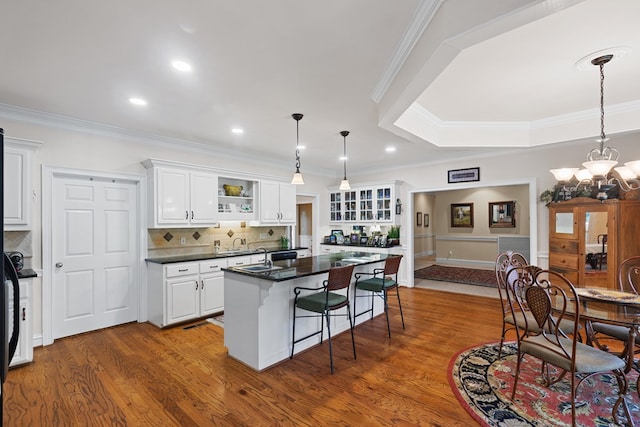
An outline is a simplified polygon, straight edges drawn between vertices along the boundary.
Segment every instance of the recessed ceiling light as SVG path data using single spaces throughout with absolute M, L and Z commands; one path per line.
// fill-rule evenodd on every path
M 187 72 L 192 70 L 192 66 L 184 61 L 176 60 L 171 63 L 174 68 L 180 71 Z
M 306 147 L 305 145 L 297 145 L 297 147 L 299 150 L 303 150 L 307 148 Z
M 345 161 L 349 158 L 345 156 L 341 156 L 340 158 L 339 156 L 339 160 L 344 161 Z
M 137 97 L 130 97 L 129 100 L 130 103 L 139 106 L 145 106 L 147 105 L 147 101 L 141 98 Z
M 235 134 L 243 134 L 244 132 L 244 130 L 240 128 L 232 128 L 231 132 Z
M 386 147 L 385 150 L 387 152 L 394 152 L 396 151 L 396 147 L 390 146 L 391 147 Z

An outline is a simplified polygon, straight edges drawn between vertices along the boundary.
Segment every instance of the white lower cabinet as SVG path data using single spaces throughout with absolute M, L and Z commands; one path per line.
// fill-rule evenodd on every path
M 33 336 L 32 325 L 31 302 L 31 289 L 33 285 L 33 278 L 19 279 L 20 292 L 19 323 L 19 338 L 16 350 L 10 364 L 11 367 L 28 363 L 33 362 Z M 12 296 L 9 303 L 9 330 L 12 331 L 13 315 Z
M 223 273 L 221 269 L 227 267 L 227 260 L 223 258 L 200 261 L 166 264 L 148 263 L 148 289 L 149 321 L 157 326 L 162 327 L 210 315 L 223 310 L 224 298 Z

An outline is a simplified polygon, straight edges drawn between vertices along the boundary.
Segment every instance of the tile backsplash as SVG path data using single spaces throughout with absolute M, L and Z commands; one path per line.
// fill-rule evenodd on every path
M 15 252 L 13 251 L 21 252 L 25 258 L 25 268 L 31 268 L 31 258 L 33 255 L 33 250 L 32 231 L 5 231 L 3 236 L 4 252 Z
M 158 257 L 180 255 L 186 255 L 206 253 L 215 253 L 218 246 L 222 250 L 233 248 L 254 249 L 260 247 L 264 247 L 268 249 L 280 248 L 280 237 L 284 236 L 289 237 L 289 227 L 283 226 L 249 227 L 240 222 L 223 224 L 218 227 L 204 228 L 182 228 L 148 229 L 148 257 Z

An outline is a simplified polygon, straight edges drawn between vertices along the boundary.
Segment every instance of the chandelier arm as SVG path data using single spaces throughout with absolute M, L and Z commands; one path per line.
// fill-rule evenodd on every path
M 609 179 L 608 183 L 613 184 L 614 182 L 617 183 L 620 188 L 625 192 L 633 191 L 640 189 L 640 181 L 634 180 L 630 182 L 625 179 L 614 169 L 611 173 L 612 177 Z

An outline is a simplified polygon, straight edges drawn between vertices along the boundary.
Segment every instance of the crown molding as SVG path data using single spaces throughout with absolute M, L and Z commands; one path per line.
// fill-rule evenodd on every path
M 74 132 L 85 133 L 111 138 L 123 139 L 142 144 L 184 151 L 185 150 L 209 155 L 214 154 L 218 157 L 234 160 L 248 161 L 252 163 L 272 167 L 277 167 L 285 169 L 293 167 L 293 162 L 286 162 L 278 158 L 264 156 L 248 158 L 244 155 L 240 155 L 235 151 L 224 146 L 187 140 L 142 132 L 91 121 L 78 119 L 46 112 L 0 103 L 0 118 L 4 119 L 46 127 L 50 127 Z M 320 176 L 331 177 L 336 173 L 333 169 L 317 168 L 306 168 L 305 172 Z
M 402 38 L 396 47 L 388 64 L 372 93 L 371 98 L 375 103 L 379 103 L 402 67 L 413 49 L 438 10 L 445 0 L 421 0 L 417 7 L 411 22 L 405 31 Z

